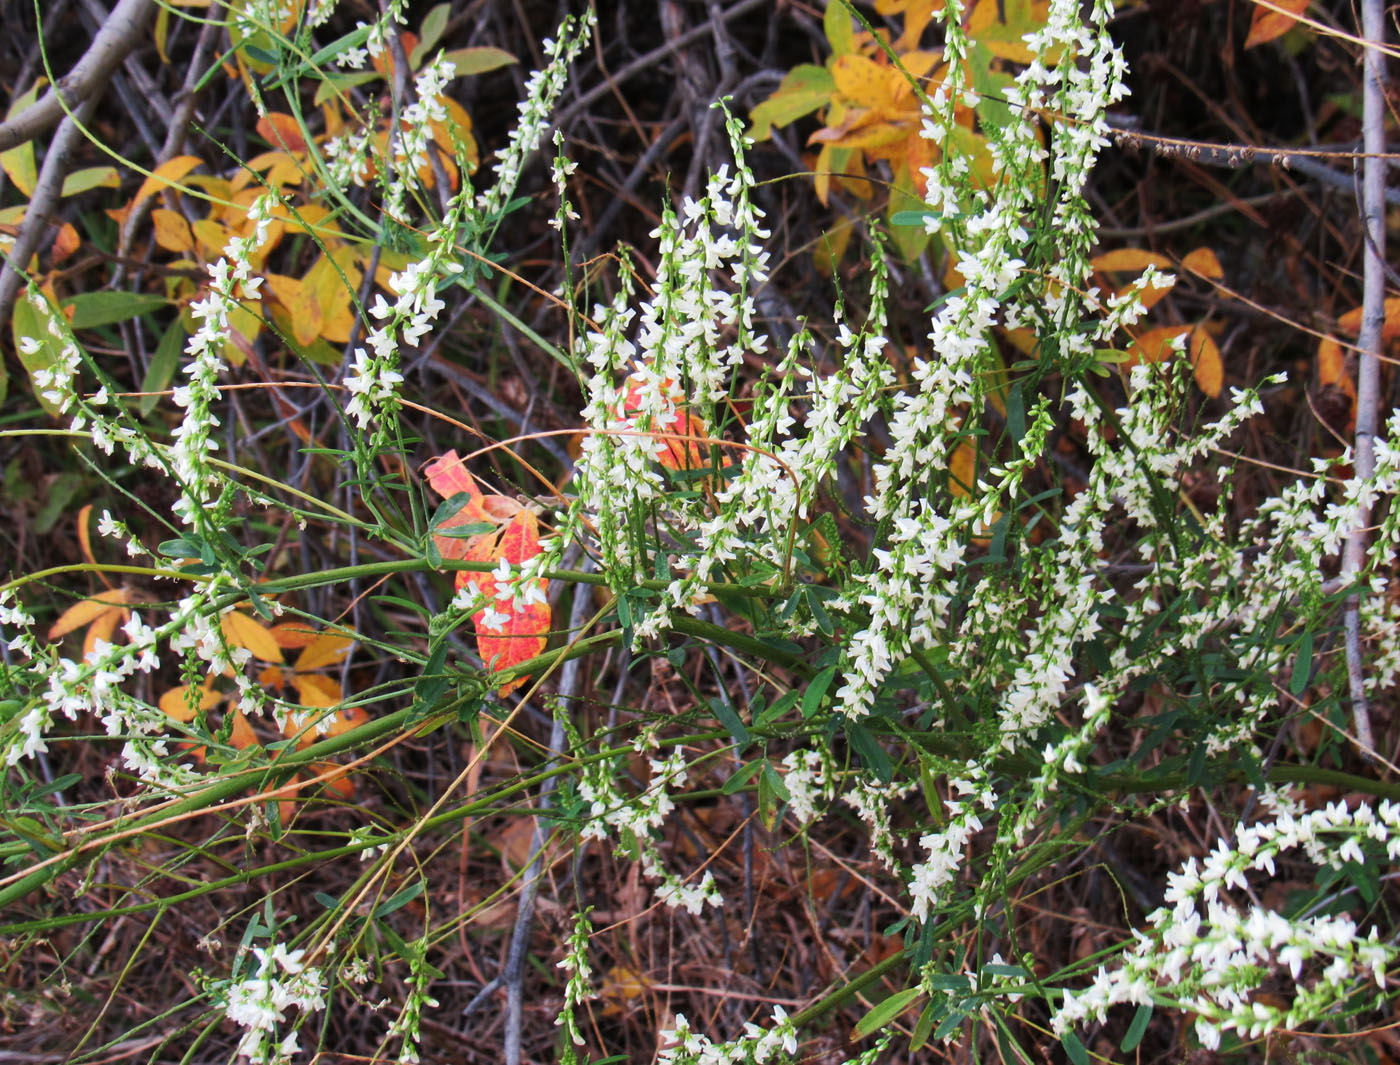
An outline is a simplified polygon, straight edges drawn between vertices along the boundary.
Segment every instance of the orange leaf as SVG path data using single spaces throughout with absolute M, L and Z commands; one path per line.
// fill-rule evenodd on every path
M 303 718 L 299 725 L 295 720 L 289 720 L 283 732 L 288 737 L 298 736 L 297 748 L 302 749 L 323 738 L 339 736 L 370 721 L 370 715 L 362 707 L 343 707 L 324 718 Z M 322 731 L 322 721 L 326 722 Z
M 290 114 L 270 112 L 259 119 L 255 127 L 259 135 L 275 148 L 282 148 L 292 152 L 301 152 L 307 148 L 300 128 L 295 118 Z
M 237 749 L 242 750 L 259 744 L 256 734 L 244 714 L 240 711 L 235 711 L 229 742 Z
M 1400 297 L 1390 297 L 1385 300 L 1384 309 L 1385 318 L 1382 330 L 1382 340 L 1388 342 L 1400 335 Z M 1364 307 L 1357 307 L 1341 316 L 1338 321 L 1339 326 L 1350 335 L 1359 335 L 1361 327 Z
M 1253 12 L 1250 29 L 1244 47 L 1249 48 L 1272 41 L 1290 30 L 1297 22 L 1297 17 L 1303 14 L 1309 4 L 1309 0 L 1270 0 L 1273 7 L 1285 9 L 1287 13 L 1256 5 Z
M 1218 280 L 1222 279 L 1225 274 L 1216 254 L 1208 247 L 1203 246 L 1195 249 L 1186 255 L 1181 262 L 1182 268 L 1192 273 L 1209 279 Z
M 55 622 L 48 634 L 48 639 L 52 641 L 57 640 L 68 634 L 91 624 L 99 617 L 113 608 L 111 604 L 97 599 L 84 599 L 69 607 Z
M 473 573 L 464 571 L 458 573 L 456 580 L 459 589 L 474 583 L 488 599 L 488 605 L 471 616 L 477 632 L 478 652 L 489 670 L 500 672 L 544 652 L 551 623 L 551 614 L 547 596 L 547 580 L 535 579 L 517 587 L 517 592 L 526 602 L 497 598 L 498 583 L 493 573 Z M 537 519 L 532 511 L 522 508 L 498 535 L 476 549 L 476 553 L 490 553 L 484 560 L 507 562 L 516 566 L 540 553 Z M 526 679 L 522 675 L 499 688 L 499 695 L 504 696 L 524 683 Z
M 1128 365 L 1139 363 L 1157 363 L 1168 357 L 1172 353 L 1171 341 L 1192 331 L 1193 327 L 1189 325 L 1176 325 L 1153 328 L 1144 332 L 1137 337 L 1130 349 L 1134 359 Z
M 1123 248 L 1099 254 L 1091 259 L 1091 265 L 1096 270 L 1112 272 L 1141 272 L 1149 266 L 1155 266 L 1163 270 L 1171 270 L 1172 262 L 1167 256 L 1137 248 Z
M 1204 327 L 1199 326 L 1192 332 L 1189 347 L 1195 381 L 1204 393 L 1213 398 L 1219 395 L 1223 382 L 1223 366 L 1221 356 L 1215 341 Z
M 270 631 L 280 648 L 287 649 L 301 649 L 309 646 L 319 638 L 320 634 L 306 622 L 293 621 L 283 622 L 273 626 Z
M 297 693 L 299 703 L 304 706 L 326 709 L 338 706 L 344 699 L 340 684 L 332 678 L 322 674 L 304 674 L 296 673 L 291 676 L 290 680 Z
M 64 222 L 61 226 L 54 240 L 51 250 L 52 263 L 58 263 L 64 261 L 77 251 L 81 244 L 79 236 L 72 224 Z
M 99 640 L 110 642 L 118 624 L 123 623 L 130 614 L 125 608 L 107 609 L 95 618 L 85 634 L 83 652 L 85 660 L 94 651 Z
M 673 411 L 653 418 L 648 429 L 659 437 L 662 447 L 656 459 L 662 467 L 672 470 L 693 469 L 708 465 L 705 455 L 709 448 L 697 440 L 670 438 L 660 434 L 680 434 L 685 436 L 705 438 L 709 436 L 708 429 L 702 419 L 684 412 L 683 396 L 672 380 L 668 378 L 661 383 L 660 388 L 674 407 Z M 622 414 L 635 426 L 642 407 L 642 392 L 647 383 L 641 375 L 634 375 L 629 381 L 631 386 L 623 398 Z

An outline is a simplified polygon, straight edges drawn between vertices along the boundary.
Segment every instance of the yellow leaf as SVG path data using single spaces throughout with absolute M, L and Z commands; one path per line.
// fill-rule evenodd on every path
M 226 227 L 208 218 L 198 220 L 190 226 L 200 254 L 206 261 L 214 261 L 222 256 L 224 248 L 234 234 Z
M 230 643 L 248 650 L 257 658 L 270 662 L 283 662 L 282 651 L 272 633 L 263 625 L 248 615 L 235 610 L 222 616 L 221 630 L 225 639 Z
M 1125 248 L 1099 254 L 1091 259 L 1091 266 L 1096 270 L 1111 272 L 1131 272 L 1140 273 L 1150 266 L 1165 270 L 1172 269 L 1172 262 L 1167 256 L 1137 248 Z
M 890 66 L 883 66 L 864 56 L 849 54 L 839 56 L 832 62 L 831 69 L 837 91 L 858 106 L 874 109 L 893 110 L 896 92 L 903 83 L 902 76 Z
M 310 674 L 294 673 L 291 677 L 291 682 L 298 695 L 298 702 L 303 706 L 327 709 L 337 706 L 345 700 L 340 686 L 334 679 L 322 674 L 308 673 Z
M 306 646 L 296 661 L 294 668 L 299 672 L 309 672 L 329 666 L 340 664 L 353 646 L 353 637 L 345 633 L 334 631 L 328 631 L 318 635 L 315 640 Z
M 1303 14 L 1309 5 L 1309 0 L 1270 0 L 1272 6 L 1285 10 L 1277 11 L 1260 5 L 1255 5 L 1251 21 L 1250 30 L 1244 45 L 1248 49 L 1274 40 L 1290 30 L 1297 22 L 1297 17 Z
M 181 214 L 173 210 L 158 208 L 151 213 L 156 243 L 165 250 L 177 253 L 186 253 L 194 250 L 195 244 L 193 234 L 189 224 Z
M 186 155 L 175 157 L 155 169 L 139 188 L 128 208 L 133 208 L 161 189 L 178 186 L 179 182 L 193 169 L 203 164 L 203 160 L 196 156 Z
M 1223 269 L 1215 253 L 1208 247 L 1203 246 L 1193 250 L 1184 257 L 1181 262 L 1182 268 L 1192 273 L 1209 279 L 1218 280 L 1222 279 L 1224 275 Z
M 1204 327 L 1198 326 L 1191 334 L 1190 353 L 1193 369 L 1193 375 L 1198 386 L 1205 394 L 1213 398 L 1219 395 L 1223 382 L 1223 366 L 1221 356 L 1215 341 Z
M 100 616 L 114 608 L 112 604 L 96 599 L 84 599 L 70 607 L 58 618 L 48 633 L 48 640 L 54 641 L 90 624 Z
M 196 714 L 195 703 L 189 686 L 179 686 L 164 693 L 159 700 L 159 708 L 171 718 L 182 723 L 188 723 L 194 720 Z M 206 712 L 216 707 L 222 698 L 221 694 L 212 690 L 207 684 L 198 689 L 198 709 Z

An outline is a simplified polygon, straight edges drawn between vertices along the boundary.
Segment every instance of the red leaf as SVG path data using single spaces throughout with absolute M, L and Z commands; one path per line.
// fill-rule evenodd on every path
M 468 504 L 438 527 L 443 530 L 473 524 L 496 524 L 497 521 L 486 507 L 486 499 L 476 481 L 454 450 L 449 450 L 446 454 L 435 460 L 423 470 L 431 488 L 446 499 L 459 493 L 466 493 L 470 498 Z M 479 541 L 478 537 L 466 538 L 434 535 L 434 541 L 444 559 L 466 559 L 471 547 Z
M 672 379 L 668 378 L 661 383 L 660 390 L 674 408 L 671 412 L 652 417 L 648 429 L 659 436 L 662 448 L 656 460 L 665 468 L 672 470 L 695 469 L 710 464 L 701 449 L 707 447 L 696 440 L 685 440 L 662 437 L 658 434 L 671 433 L 704 438 L 709 435 L 707 426 L 701 419 L 684 411 L 684 398 Z M 630 386 L 623 400 L 622 413 L 629 427 L 637 425 L 642 408 L 642 396 L 645 380 L 637 374 L 627 380 Z
M 517 594 L 532 601 L 525 603 L 509 598 L 497 599 L 498 582 L 493 574 L 462 571 L 456 575 L 456 587 L 460 590 L 473 583 L 491 601 L 472 615 L 472 620 L 477 632 L 478 651 L 489 669 L 497 673 L 544 652 L 551 621 L 546 579 L 535 579 L 516 587 Z M 498 534 L 486 536 L 473 543 L 465 557 L 469 560 L 498 562 L 503 560 L 516 566 L 541 553 L 537 518 L 530 510 L 522 508 Z M 523 676 L 504 684 L 498 692 L 502 697 L 522 685 L 527 678 Z

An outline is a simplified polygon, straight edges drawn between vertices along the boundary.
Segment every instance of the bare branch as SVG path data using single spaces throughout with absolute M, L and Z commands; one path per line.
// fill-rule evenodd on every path
M 96 34 L 90 48 L 68 74 L 61 78 L 44 97 L 12 119 L 0 124 L 0 152 L 31 140 L 56 124 L 82 101 L 96 96 L 115 70 L 139 44 L 156 6 L 153 0 L 121 0 Z
M 1381 0 L 1362 0 L 1362 36 L 1368 41 L 1363 60 L 1363 127 L 1365 154 L 1362 188 L 1362 212 L 1365 234 L 1362 323 L 1358 340 L 1359 362 L 1354 469 L 1357 480 L 1371 477 L 1375 467 L 1375 436 L 1377 431 L 1380 394 L 1380 351 L 1384 318 L 1385 254 L 1385 131 L 1384 68 L 1379 44 L 1385 33 Z M 1349 685 L 1353 708 L 1354 728 L 1359 747 L 1367 754 L 1374 752 L 1375 743 L 1369 715 L 1360 642 L 1360 598 L 1364 591 L 1359 589 L 1347 600 L 1344 618 Z M 1371 506 L 1363 502 L 1345 546 L 1342 574 L 1350 582 L 1358 579 L 1365 562 Z

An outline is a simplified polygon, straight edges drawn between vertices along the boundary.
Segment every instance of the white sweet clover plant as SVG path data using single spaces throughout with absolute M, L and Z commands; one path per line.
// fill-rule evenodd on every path
M 950 1018 L 970 1001 L 1015 1003 L 1031 991 L 1027 971 L 1000 959 L 955 960 L 954 937 L 1002 900 L 1017 855 L 1062 814 L 1124 695 L 1172 661 L 1210 652 L 1243 678 L 1215 694 L 1225 707 L 1196 740 L 1207 757 L 1250 749 L 1282 696 L 1271 679 L 1293 658 L 1297 635 L 1328 624 L 1330 572 L 1363 504 L 1390 502 L 1400 484 L 1399 411 L 1388 422 L 1370 478 L 1344 477 L 1351 455 L 1327 461 L 1238 519 L 1226 476 L 1218 500 L 1185 536 L 1176 501 L 1186 478 L 1262 407 L 1258 388 L 1234 392 L 1224 415 L 1182 433 L 1183 361 L 1134 368 L 1117 408 L 1087 381 L 1101 346 L 1142 314 L 1141 292 L 1169 281 L 1151 270 L 1124 296 L 1104 299 L 1090 284 L 1094 227 L 1083 188 L 1106 135 L 1105 111 L 1125 95 L 1123 62 L 1107 31 L 1110 3 L 1052 0 L 1045 29 L 1027 39 L 1038 55 L 1005 91 L 1011 121 L 983 124 L 996 180 L 979 187 L 955 150 L 927 172 L 927 225 L 964 282 L 934 309 L 925 345 L 901 378 L 888 355 L 888 266 L 874 244 L 866 315 L 860 328 L 832 315 L 834 369 L 822 366 L 810 322 L 776 355 L 756 325 L 755 293 L 769 279 L 768 238 L 738 121 L 726 114 L 735 164 L 711 176 L 701 200 L 662 210 L 656 278 L 641 301 L 625 254 L 616 297 L 599 307 L 576 350 L 587 428 L 567 503 L 537 559 L 499 574 L 512 596 L 583 539 L 615 592 L 635 604 L 630 631 L 639 646 L 707 607 L 712 584 L 792 582 L 794 519 L 806 522 L 875 418 L 888 430 L 862 515 L 875 530 L 869 559 L 830 574 L 829 619 L 797 603 L 784 617 L 786 634 L 833 637 L 826 660 L 838 675 L 806 738 L 779 759 L 790 816 L 801 831 L 834 812 L 862 823 L 871 853 L 901 883 L 911 941 L 929 946 L 914 985 Z M 249 652 L 229 645 L 219 622 L 246 584 L 218 547 L 233 488 L 213 462 L 230 313 L 259 289 L 251 267 L 276 203 L 254 203 L 255 235 L 232 242 L 212 268 L 175 402 L 181 417 L 169 443 L 155 444 L 117 411 L 106 386 L 84 394 L 80 376 L 100 372 L 36 289 L 28 295 L 44 334 L 19 340 L 26 356 L 47 347 L 51 366 L 34 374 L 43 398 L 100 449 L 167 476 L 178 493 L 173 516 L 215 553 L 216 571 L 156 624 L 134 613 L 118 645 L 103 640 L 79 663 L 40 639 L 20 597 L 0 588 L 3 693 L 21 704 L 0 735 L 9 767 L 43 755 L 56 722 L 94 713 L 136 777 L 164 789 L 189 783 L 192 773 L 169 756 L 169 718 L 126 690 L 168 647 L 194 676 L 232 670 L 243 711 L 266 709 L 247 675 Z M 1400 858 L 1400 806 L 1350 803 L 1306 811 L 1280 792 L 1264 792 L 1270 817 L 1242 827 L 1169 877 L 1163 905 L 1086 986 L 1048 987 L 1053 1028 L 1064 1036 L 1122 1003 L 1190 1010 L 1203 1046 L 1322 1020 L 1385 989 L 1395 946 L 1342 913 L 1280 914 L 1249 900 L 1252 876 L 1271 875 L 1284 855 L 1328 872 Z M 403 351 L 421 344 L 445 306 L 439 290 L 460 272 L 458 245 L 495 231 L 593 22 L 566 22 L 534 76 L 489 190 L 460 192 L 426 231 L 427 253 L 401 270 L 367 308 L 370 328 L 343 376 L 346 416 L 369 437 L 362 460 L 394 437 Z M 649 777 L 627 785 L 627 754 L 586 762 L 576 786 L 582 837 L 610 842 L 640 863 L 661 901 L 694 915 L 725 902 L 713 873 L 668 868 L 661 831 L 691 768 L 685 754 L 645 728 L 635 741 Z M 248 973 L 214 986 L 222 1013 L 243 1031 L 238 1054 L 258 1062 L 286 1061 L 297 1049 L 286 1023 L 325 1008 L 326 979 L 300 950 L 257 948 Z M 1089 457 L 1083 487 L 1053 505 L 1036 539 L 1021 532 L 1039 505 L 1027 501 L 1060 419 L 1037 375 L 1012 397 L 1001 388 L 992 330 L 1021 328 L 1038 336 L 1043 376 L 1056 375 Z M 979 723 L 973 755 L 939 756 L 911 742 L 891 780 L 837 756 L 823 726 L 856 730 L 963 709 Z M 678 1014 L 658 1056 L 669 1065 L 789 1062 L 801 1056 L 799 1019 L 778 1008 L 731 1040 L 711 1039 Z M 452 65 L 438 58 L 424 67 L 380 175 L 387 218 L 405 222 Z M 1380 593 L 1400 540 L 1400 507 L 1380 507 L 1361 617 L 1377 653 L 1368 684 L 1380 691 L 1400 676 L 1399 610 Z M 960 1 L 939 9 L 947 66 L 926 107 L 924 135 L 946 149 L 960 108 L 975 107 Z M 584 1041 L 574 1010 L 592 995 L 586 912 L 567 941 L 560 1025 L 568 1050 Z M 408 998 L 390 1031 L 412 1062 L 435 971 L 417 956 Z M 371 137 L 364 131 L 327 146 L 327 172 L 347 186 L 368 180 Z M 352 69 L 381 50 L 404 5 L 395 2 L 342 59 Z M 754 387 L 743 424 L 725 414 L 746 358 L 773 362 Z M 900 826 L 922 772 L 932 825 L 912 832 Z M 977 449 L 973 484 L 957 483 L 947 471 L 961 446 Z M 123 523 L 105 514 L 98 530 L 126 551 L 143 549 Z M 245 5 L 250 26 L 273 24 L 285 11 L 268 3 Z M 1110 543 L 1134 553 L 1132 580 L 1105 561 Z M 937 690 L 920 704 L 900 703 L 920 674 Z M 855 1062 L 872 1065 L 892 1044 L 889 1030 Z M 1033 767 L 1019 778 L 995 769 L 1008 756 Z M 994 407 L 1008 426 L 1001 440 L 982 425 Z M 308 24 L 321 24 L 335 4 L 309 7 Z M 571 165 L 559 155 L 554 172 L 561 191 Z M 558 229 L 575 217 L 561 199 Z M 1292 994 L 1271 993 L 1285 975 Z
M 803 519 L 871 417 L 889 425 L 866 508 L 878 541 L 828 607 L 839 620 L 840 674 L 829 709 L 850 725 L 885 720 L 912 671 L 930 674 L 945 714 L 960 704 L 984 722 L 979 756 L 950 762 L 915 747 L 904 754 L 945 782 L 934 829 L 905 839 L 889 810 L 917 784 L 840 768 L 821 739 L 782 758 L 790 815 L 809 826 L 841 798 L 866 824 L 873 853 L 904 880 L 913 938 L 953 913 L 981 919 L 998 903 L 1014 859 L 1063 809 L 1067 780 L 1085 773 L 1119 700 L 1170 662 L 1218 654 L 1242 679 L 1221 691 L 1227 705 L 1193 739 L 1206 757 L 1249 749 L 1280 697 L 1274 679 L 1292 658 L 1298 634 L 1328 625 L 1326 580 L 1361 504 L 1391 499 L 1400 480 L 1390 423 L 1371 479 L 1336 482 L 1350 456 L 1328 462 L 1238 520 L 1227 469 L 1218 501 L 1191 526 L 1179 517 L 1183 484 L 1262 408 L 1261 387 L 1232 390 L 1225 414 L 1188 432 L 1180 429 L 1189 373 L 1184 357 L 1132 369 L 1122 405 L 1106 404 L 1088 375 L 1116 332 L 1143 314 L 1142 293 L 1173 281 L 1151 269 L 1125 294 L 1105 299 L 1090 283 L 1095 227 L 1083 190 L 1097 154 L 1107 143 L 1106 111 L 1126 95 L 1124 61 L 1107 30 L 1112 4 L 1053 0 L 1044 30 L 1026 38 L 1038 55 L 1005 94 L 1016 118 L 983 125 L 996 179 L 975 185 L 965 158 L 950 149 L 928 173 L 927 221 L 964 282 L 935 308 L 927 346 L 900 382 L 883 353 L 885 274 L 878 244 L 873 253 L 869 324 L 859 335 L 838 320 L 841 363 L 833 373 L 814 373 L 805 329 L 754 386 L 745 425 L 722 415 L 743 353 L 767 350 L 749 331 L 754 289 L 766 276 L 762 226 L 740 137 L 730 125 L 736 165 L 713 176 L 701 201 L 663 212 L 656 283 L 639 303 L 627 268 L 579 349 L 590 429 L 576 471 L 577 503 L 560 527 L 592 538 L 614 591 L 640 604 L 631 630 L 637 645 L 670 630 L 679 612 L 701 613 L 711 582 L 786 577 L 793 515 Z M 1363 840 L 1393 860 L 1390 806 L 1341 807 L 1245 829 L 1211 856 L 1209 883 L 1190 866 L 1171 881 L 1179 898 L 1084 991 L 1065 990 L 1054 1020 L 1059 1033 L 1119 1002 L 1151 1002 L 1195 1011 L 1203 1044 L 1217 1046 L 1224 1030 L 1249 1036 L 1326 1017 L 1370 979 L 1383 987 L 1393 948 L 1344 917 L 1299 919 L 1224 903 L 1221 892 L 1290 848 L 1331 869 L 1360 857 Z M 1089 459 L 1086 480 L 1034 540 L 1017 532 L 1059 418 L 1028 377 L 1008 417 L 993 329 L 1030 328 L 1040 340 L 1040 371 L 1058 374 Z M 1362 618 L 1379 654 L 1370 683 L 1379 689 L 1397 677 L 1396 611 L 1379 593 L 1400 537 L 1400 517 L 1382 508 Z M 949 144 L 958 107 L 976 107 L 959 2 L 941 8 L 947 69 L 928 104 L 924 136 Z M 788 1018 L 730 1043 L 712 1042 L 679 1017 L 665 1061 L 693 1063 L 788 1060 Z M 945 473 L 962 443 L 984 444 L 980 412 L 992 406 L 1014 426 L 996 447 L 981 446 L 973 485 L 956 484 Z M 596 788 L 590 832 L 622 827 L 655 804 Z M 1020 1000 L 1028 972 L 994 957 L 974 990 L 982 1002 Z M 1302 980 L 1287 1006 L 1268 1005 L 1253 996 L 1281 972 Z M 935 928 L 921 986 L 936 997 L 945 932 Z M 674 469 L 678 437 L 703 436 L 695 475 Z M 1009 754 L 1040 766 L 1027 777 L 1003 778 L 990 766 Z M 1104 559 L 1129 536 L 1132 577 Z M 968 565 L 995 541 L 1013 565 Z M 996 829 L 991 850 L 970 867 L 983 828 Z M 816 631 L 813 620 L 789 617 L 787 633 Z

